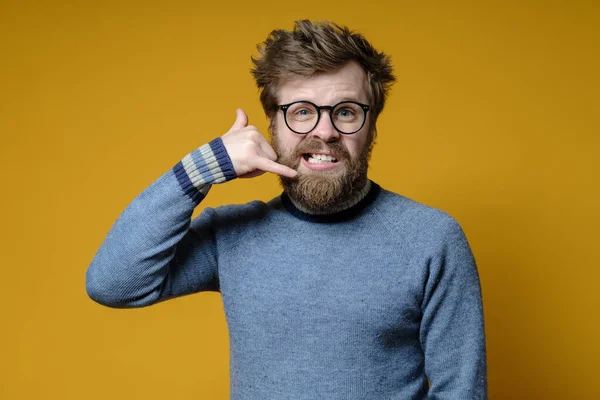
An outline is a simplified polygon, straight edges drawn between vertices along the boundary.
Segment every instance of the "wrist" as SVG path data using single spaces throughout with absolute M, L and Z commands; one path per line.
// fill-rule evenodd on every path
M 187 155 L 178 163 L 172 168 L 175 174 L 183 191 L 193 198 L 197 198 L 200 192 L 202 199 L 208 190 L 210 185 L 222 183 L 233 179 L 237 177 L 228 153 L 224 146 L 221 138 L 217 137 L 212 141 L 201 146 Z

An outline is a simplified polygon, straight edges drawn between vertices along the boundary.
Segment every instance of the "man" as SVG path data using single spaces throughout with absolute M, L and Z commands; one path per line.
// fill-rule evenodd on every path
M 87 289 L 91 299 L 111 307 L 140 307 L 200 291 L 221 292 L 231 339 L 231 399 L 486 399 L 486 364 L 482 306 L 478 272 L 469 246 L 459 224 L 447 214 L 385 190 L 367 178 L 368 162 L 376 131 L 376 122 L 393 79 L 389 58 L 378 52 L 360 35 L 331 23 L 297 22 L 292 31 L 274 30 L 263 44 L 252 72 L 261 91 L 261 102 L 270 121 L 272 147 L 254 127 L 248 126 L 246 114 L 240 109 L 229 132 L 194 151 L 140 194 L 118 218 L 87 271 Z M 212 186 L 239 177 L 254 177 L 266 172 L 279 174 L 285 193 L 270 201 L 206 209 L 191 222 L 192 213 Z

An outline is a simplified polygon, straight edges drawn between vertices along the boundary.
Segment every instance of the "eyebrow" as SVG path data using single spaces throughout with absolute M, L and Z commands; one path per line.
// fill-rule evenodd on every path
M 328 105 L 333 105 L 338 104 L 344 102 L 355 102 L 368 104 L 368 100 L 366 101 L 362 101 L 357 98 L 357 96 L 353 96 L 351 97 L 347 96 L 343 96 L 343 97 L 338 98 L 331 102 L 331 104 L 327 104 Z M 281 104 L 287 104 L 295 102 L 304 101 L 313 103 L 318 105 L 321 106 L 326 105 L 324 104 L 318 104 L 315 100 L 311 100 L 304 98 L 294 98 L 293 100 L 286 102 L 281 102 Z

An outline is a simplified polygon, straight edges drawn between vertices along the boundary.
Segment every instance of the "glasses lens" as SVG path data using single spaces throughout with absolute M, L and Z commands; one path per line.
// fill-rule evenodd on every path
M 332 119 L 335 126 L 340 132 L 347 133 L 353 133 L 359 130 L 364 124 L 366 113 L 362 106 L 351 102 L 344 103 L 341 103 L 334 108 L 332 115 Z
M 286 113 L 286 121 L 290 129 L 299 133 L 306 133 L 312 130 L 316 126 L 318 118 L 318 111 L 312 104 L 305 102 L 298 102 L 289 106 Z

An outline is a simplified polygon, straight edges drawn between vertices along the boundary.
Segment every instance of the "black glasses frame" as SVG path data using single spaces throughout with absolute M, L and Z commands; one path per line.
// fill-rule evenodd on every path
M 343 101 L 336 104 L 332 106 L 319 106 L 309 101 L 296 101 L 294 102 L 282 105 L 278 105 L 278 107 L 283 113 L 285 122 L 287 127 L 293 132 L 297 134 L 307 134 L 313 131 L 318 125 L 320 121 L 321 117 L 321 110 L 328 110 L 330 119 L 332 125 L 339 133 L 347 135 L 354 134 L 361 130 L 363 128 L 367 118 L 367 114 L 371 106 L 357 102 L 353 101 Z M 361 107 L 364 111 L 364 116 L 363 121 L 360 127 L 356 130 L 352 132 L 344 132 L 339 129 L 336 125 L 333 119 L 333 110 L 341 104 L 345 104 L 346 103 L 350 103 L 355 104 Z M 287 111 L 289 107 L 298 103 L 307 103 L 313 106 L 317 111 L 317 120 L 313 128 L 306 132 L 299 132 L 292 129 L 288 123 L 287 118 Z

